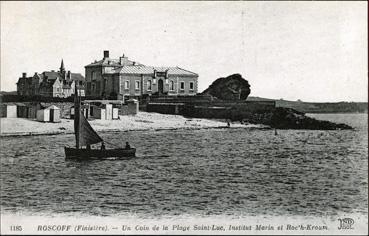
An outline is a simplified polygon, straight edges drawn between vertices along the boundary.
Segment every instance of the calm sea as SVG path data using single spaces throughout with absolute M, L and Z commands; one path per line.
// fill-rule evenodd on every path
M 213 215 L 310 215 L 314 216 L 335 215 L 339 212 L 367 214 L 368 178 L 368 145 L 367 114 L 308 114 L 316 118 L 347 123 L 355 127 L 355 130 L 333 131 L 279 130 L 276 136 L 273 130 L 235 129 L 191 130 L 107 133 L 101 133 L 102 137 L 112 143 L 122 144 L 127 141 L 137 148 L 137 159 L 122 161 L 113 160 L 80 162 L 64 160 L 64 145 L 74 146 L 74 135 L 67 135 L 1 138 L 1 207 L 3 212 L 24 212 L 50 214 L 78 214 L 108 216 L 135 214 L 144 216 L 177 215 L 187 214 L 204 216 Z

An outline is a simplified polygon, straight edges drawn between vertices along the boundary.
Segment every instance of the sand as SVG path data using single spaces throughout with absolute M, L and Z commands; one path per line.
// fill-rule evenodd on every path
M 160 130 L 183 129 L 195 129 L 218 128 L 226 128 L 228 124 L 224 121 L 208 119 L 187 118 L 177 115 L 168 115 L 156 113 L 140 112 L 134 116 L 120 116 L 120 119 L 116 120 L 101 120 L 97 119 L 89 121 L 92 127 L 97 131 L 117 131 Z M 73 120 L 69 119 L 61 119 L 61 123 L 56 123 L 40 122 L 36 120 L 21 118 L 1 118 L 0 121 L 1 128 L 0 132 L 0 136 L 27 135 L 65 134 L 74 132 L 73 125 Z M 265 128 L 265 126 L 248 124 L 231 123 L 231 128 Z

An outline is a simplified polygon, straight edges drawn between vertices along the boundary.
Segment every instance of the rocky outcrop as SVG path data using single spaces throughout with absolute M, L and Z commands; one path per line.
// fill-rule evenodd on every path
M 205 95 L 210 95 L 219 99 L 224 100 L 246 100 L 251 91 L 250 86 L 247 80 L 246 80 L 239 74 L 234 74 L 227 77 L 221 78 L 219 78 L 212 83 L 202 94 Z
M 246 116 L 242 118 L 243 121 L 257 124 L 261 124 L 268 125 L 273 128 L 282 129 L 298 129 L 321 130 L 325 130 L 354 129 L 348 125 L 344 124 L 337 124 L 329 121 L 317 120 L 313 118 L 307 116 L 302 113 L 290 108 L 277 107 L 269 112 L 259 113 L 250 114 L 250 116 Z

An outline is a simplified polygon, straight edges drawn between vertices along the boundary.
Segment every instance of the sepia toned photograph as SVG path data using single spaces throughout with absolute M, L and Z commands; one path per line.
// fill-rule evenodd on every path
M 0 134 L 0 196 L 1 218 L 0 233 L 8 235 L 163 235 L 368 235 L 368 6 L 366 1 L 347 2 L 237 1 L 46 1 L 1 1 Z

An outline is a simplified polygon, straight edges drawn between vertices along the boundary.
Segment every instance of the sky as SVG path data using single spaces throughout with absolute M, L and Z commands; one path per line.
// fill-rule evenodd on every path
M 117 58 L 124 54 L 132 60 L 151 66 L 178 66 L 199 74 L 199 92 L 204 91 L 215 79 L 238 73 L 248 80 L 251 86 L 251 96 L 290 100 L 299 100 L 312 102 L 367 101 L 368 95 L 367 2 L 291 2 L 287 1 L 275 2 L 166 2 L 121 2 L 117 1 L 77 2 L 1 2 L 1 91 L 15 91 L 18 78 L 26 71 L 28 76 L 50 70 L 58 70 L 62 58 L 67 70 L 84 75 L 84 66 L 103 57 L 103 50 L 110 50 L 110 58 Z

